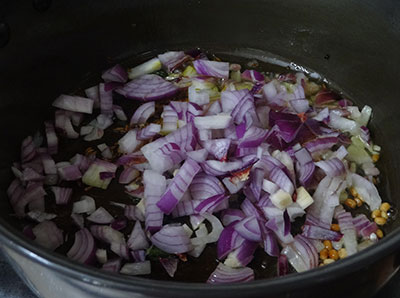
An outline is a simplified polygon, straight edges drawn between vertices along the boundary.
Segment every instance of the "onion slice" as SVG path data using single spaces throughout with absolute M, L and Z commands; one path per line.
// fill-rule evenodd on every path
M 94 239 L 90 232 L 85 228 L 75 233 L 75 239 L 73 245 L 67 253 L 67 256 L 71 259 L 84 264 L 91 264 L 95 261 L 96 251 L 96 247 Z
M 153 245 L 168 253 L 176 254 L 181 253 L 185 253 L 193 249 L 192 244 L 187 234 L 182 226 L 178 224 L 169 224 L 171 225 L 166 225 L 162 227 L 160 231 L 154 234 L 151 238 Z
M 254 271 L 250 268 L 246 267 L 242 268 L 232 268 L 221 263 L 217 267 L 211 274 L 206 283 L 214 284 L 229 283 L 241 283 L 248 282 L 254 280 Z
M 150 74 L 146 74 L 127 83 L 121 88 L 116 89 L 116 93 L 117 92 L 129 99 L 133 99 L 143 101 L 153 101 L 162 99 L 170 97 L 174 95 L 178 92 L 178 88 L 173 84 L 165 80 L 158 75 Z

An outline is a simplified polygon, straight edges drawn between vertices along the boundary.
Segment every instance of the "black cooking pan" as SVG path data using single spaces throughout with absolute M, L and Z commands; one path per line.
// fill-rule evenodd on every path
M 399 220 L 394 221 L 391 233 L 377 245 L 333 265 L 298 274 L 240 285 L 211 286 L 204 284 L 165 282 L 107 274 L 71 262 L 59 255 L 45 251 L 25 239 L 17 229 L 5 192 L 11 178 L 10 167 L 12 161 L 18 159 L 20 142 L 25 136 L 34 132 L 45 119 L 51 118 L 50 103 L 61 93 L 67 93 L 84 86 L 91 76 L 117 62 L 133 64 L 138 53 L 159 52 L 168 49 L 188 49 L 198 46 L 229 57 L 245 56 L 263 61 L 270 57 L 279 57 L 293 68 L 301 66 L 318 72 L 347 93 L 356 103 L 371 105 L 374 111 L 372 124 L 375 141 L 384 148 L 380 164 L 383 174 L 380 189 L 386 199 L 399 206 L 400 180 L 399 170 L 400 156 L 399 70 L 400 60 L 400 2 L 392 0 L 300 1 L 289 0 L 251 1 L 175 1 L 122 1 L 47 1 L 1 1 L 0 6 L 0 113 L 0 213 L 0 235 L 2 248 L 21 276 L 43 297 L 314 297 L 367 297 L 373 295 L 399 267 L 400 239 Z

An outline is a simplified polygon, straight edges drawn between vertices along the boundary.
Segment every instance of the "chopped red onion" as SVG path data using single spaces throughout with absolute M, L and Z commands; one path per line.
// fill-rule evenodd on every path
M 199 214 L 195 214 L 197 215 L 192 215 L 190 216 L 190 220 L 191 226 L 193 230 L 196 230 L 205 219 L 204 217 Z
M 63 231 L 58 228 L 54 222 L 50 221 L 45 221 L 40 223 L 33 227 L 32 231 L 35 237 L 35 242 L 44 247 L 50 250 L 54 250 L 58 247 L 64 243 L 63 235 Z
M 334 158 L 327 160 L 323 160 L 315 163 L 315 165 L 322 169 L 326 174 L 328 176 L 332 177 L 344 175 L 346 171 L 346 169 L 343 163 L 340 159 L 336 158 Z
M 228 190 L 230 194 L 234 194 L 238 192 L 243 188 L 246 183 L 246 181 L 243 181 L 238 178 L 234 177 L 225 177 L 222 181 L 225 186 Z
M 245 218 L 245 214 L 241 210 L 237 209 L 226 209 L 228 210 L 224 210 L 221 215 L 222 222 L 225 227 L 229 225 L 234 222 L 239 221 Z
M 194 200 L 204 200 L 211 197 L 225 193 L 220 181 L 216 177 L 208 175 L 202 172 L 195 176 L 190 186 L 190 192 Z
M 251 126 L 253 124 L 258 124 L 258 118 L 256 114 L 254 102 L 254 99 L 247 89 L 244 89 L 247 93 L 243 99 L 234 107 L 231 113 L 232 118 L 235 124 L 240 124 L 244 122 L 246 122 L 246 126 L 247 128 Z
M 102 207 L 100 207 L 97 209 L 92 213 L 86 219 L 92 222 L 100 224 L 108 224 L 112 222 L 113 222 L 114 218 L 113 217 L 107 210 Z
M 117 64 L 116 65 L 109 69 L 105 71 L 102 75 L 102 79 L 106 82 L 119 82 L 123 83 L 127 81 L 128 79 L 128 75 L 126 71 L 121 65 Z
M 273 169 L 269 175 L 271 181 L 275 183 L 277 185 L 283 190 L 291 195 L 292 195 L 294 191 L 294 187 L 292 182 L 282 169 L 281 169 L 277 167 Z
M 103 265 L 101 269 L 105 271 L 110 272 L 118 273 L 120 271 L 121 265 L 121 260 L 120 258 L 118 259 L 110 260 L 104 264 Z
M 357 236 L 362 237 L 365 239 L 369 238 L 371 234 L 376 232 L 378 228 L 375 222 L 371 222 L 364 214 L 360 214 L 353 218 L 353 223 L 355 228 L 357 232 Z
M 29 136 L 23 140 L 21 147 L 21 159 L 22 163 L 28 162 L 34 158 L 36 154 L 36 149 L 31 136 Z
M 137 124 L 145 124 L 149 117 L 154 114 L 155 110 L 155 103 L 153 102 L 148 102 L 141 105 L 137 108 L 130 121 L 130 125 Z
M 104 83 L 100 83 L 99 86 L 99 91 L 100 105 L 101 113 L 108 116 L 112 116 L 113 114 L 113 109 L 112 111 L 113 104 L 112 90 L 106 90 L 106 86 Z
M 112 252 L 124 259 L 126 260 L 130 260 L 131 256 L 130 257 L 129 249 L 126 243 L 116 242 L 111 242 L 110 248 Z
M 198 257 L 201 255 L 205 248 L 207 243 L 205 241 L 208 234 L 207 228 L 206 227 L 204 223 L 203 223 L 199 225 L 199 228 L 195 231 L 196 237 L 191 239 L 194 249 L 187 253 L 190 255 L 197 258 Z M 200 242 L 200 243 L 193 239 L 201 239 Z M 193 244 L 193 240 L 196 243 L 198 244 Z
M 290 101 L 290 104 L 295 112 L 301 114 L 299 113 L 304 113 L 308 111 L 310 107 L 309 106 L 309 101 L 306 99 L 295 99 Z
M 288 265 L 288 259 L 286 255 L 280 254 L 278 258 L 277 274 L 278 276 L 282 276 L 287 275 L 289 270 Z
M 164 133 L 168 133 L 177 130 L 178 126 L 178 115 L 174 109 L 169 105 L 165 105 L 163 108 L 163 112 L 161 113 L 162 123 L 162 130 Z
M 84 213 L 89 214 L 93 213 L 96 209 L 95 202 L 93 198 L 89 196 L 82 196 L 80 201 L 77 201 L 73 203 L 73 206 L 72 213 L 77 213 L 79 214 Z
M 219 259 L 223 259 L 231 252 L 236 249 L 241 245 L 242 245 L 245 240 L 243 237 L 241 237 L 234 227 L 235 223 L 234 223 L 225 227 L 221 233 L 219 239 L 218 238 L 217 251 L 217 255 Z
M 89 158 L 85 156 L 80 154 L 76 154 L 73 158 L 70 159 L 71 164 L 74 165 L 78 166 L 78 167 L 81 172 L 85 172 L 89 167 L 90 163 L 93 161 L 89 159 Z
M 21 180 L 25 182 L 33 181 L 34 182 L 42 181 L 46 178 L 45 177 L 36 172 L 34 169 L 30 168 L 25 168 L 21 174 Z
M 11 203 L 17 216 L 23 216 L 25 213 L 25 209 L 27 205 L 33 202 L 38 201 L 40 201 L 39 202 L 43 200 L 46 193 L 44 189 L 43 188 L 43 183 L 41 182 L 30 182 L 27 186 L 25 191 L 23 192 L 19 192 L 13 196 L 11 196 Z
M 166 214 L 170 214 L 172 211 L 182 198 L 185 191 L 187 190 L 196 174 L 201 170 L 200 166 L 193 160 L 187 159 L 178 172 L 156 205 Z
M 85 98 L 77 96 L 75 96 L 63 95 L 65 94 L 61 95 L 56 99 L 54 101 L 52 105 L 57 108 L 69 111 L 76 112 L 84 113 L 88 114 L 92 114 L 93 108 L 93 100 L 88 98 Z
M 161 125 L 152 123 L 147 126 L 139 131 L 137 134 L 137 139 L 142 141 L 144 140 L 148 140 L 156 136 L 160 133 L 161 129 Z
M 119 146 L 119 150 L 123 153 L 131 153 L 137 150 L 140 145 L 143 143 L 137 139 L 137 131 L 138 130 L 135 129 L 131 130 L 122 137 L 118 142 Z
M 54 161 L 49 154 L 45 153 L 40 154 L 42 161 L 44 173 L 46 174 L 45 180 L 45 184 L 48 185 L 54 185 L 57 183 L 58 179 L 58 175 L 57 168 Z
M 256 161 L 257 163 L 258 158 L 254 156 L 246 156 L 241 159 L 233 161 L 225 162 L 218 161 L 214 160 L 208 160 L 201 164 L 202 168 L 207 174 L 215 176 L 222 176 L 227 174 L 240 172 L 251 167 Z
M 340 227 L 340 230 L 343 235 L 344 247 L 345 245 L 346 251 L 349 256 L 354 254 L 358 251 L 357 244 L 357 237 L 356 230 L 353 223 L 353 219 L 351 214 L 350 212 L 346 212 L 342 209 L 340 213 L 337 212 L 335 216 L 337 220 Z
M 153 232 L 157 231 L 162 228 L 163 220 L 163 213 L 157 205 L 158 202 L 166 189 L 166 181 L 165 177 L 158 173 L 151 170 L 146 170 L 143 174 L 143 183 L 145 187 L 144 194 L 146 199 L 145 204 L 146 207 L 145 212 L 145 218 L 146 230 Z
M 187 157 L 192 159 L 199 163 L 201 163 L 205 161 L 208 155 L 208 151 L 207 150 L 203 148 L 198 150 L 187 152 Z
M 105 249 L 97 249 L 95 253 L 96 258 L 99 263 L 103 264 L 107 263 L 107 250 Z
M 176 272 L 179 260 L 176 258 L 160 258 L 160 262 L 163 267 L 166 271 L 170 277 L 174 277 L 175 273 Z
M 112 116 L 111 116 L 107 114 L 101 114 L 96 117 L 96 127 L 99 129 L 105 130 L 113 124 Z
M 254 253 L 257 247 L 258 247 L 258 243 L 256 242 L 249 241 L 245 239 L 241 245 L 237 248 L 230 252 L 224 262 L 224 264 L 229 266 L 233 268 L 237 268 L 244 267 L 250 263 L 254 257 Z
M 191 243 L 190 239 L 181 225 L 177 224 L 171 225 L 164 225 L 159 232 L 155 233 L 151 238 L 152 243 L 157 247 L 165 252 L 174 254 L 181 253 L 185 253 L 193 249 L 192 243 Z
M 117 105 L 113 105 L 112 108 L 114 113 L 117 118 L 118 119 L 122 121 L 127 121 L 128 118 L 127 117 L 121 106 Z
M 95 261 L 96 251 L 96 246 L 93 237 L 89 231 L 85 228 L 75 233 L 75 238 L 74 243 L 70 250 L 67 252 L 67 256 L 71 259 L 84 264 L 90 264 Z
M 192 215 L 196 212 L 194 210 L 196 201 L 192 200 L 192 198 L 190 195 L 189 191 L 186 191 L 183 197 L 172 212 L 172 214 L 173 218 Z
M 80 171 L 78 166 L 74 165 L 63 165 L 63 166 L 57 168 L 58 174 L 61 180 L 69 181 L 73 181 L 78 180 L 83 177 Z
M 126 167 L 120 175 L 119 179 L 119 183 L 123 184 L 127 184 L 131 182 L 135 179 L 140 175 L 139 171 L 132 167 Z
M 145 261 L 146 257 L 146 250 L 138 250 L 136 251 L 131 251 L 131 253 L 132 257 L 135 262 L 141 262 Z
M 86 89 L 85 88 L 85 93 L 87 97 L 88 98 L 93 100 L 94 101 L 93 108 L 98 108 L 100 107 L 99 96 L 99 86 L 97 85 L 90 87 Z
M 209 103 L 210 101 L 210 95 L 207 89 L 199 89 L 192 85 L 188 89 L 188 97 L 190 102 L 195 103 L 199 105 L 204 105 Z
M 57 217 L 57 215 L 55 214 L 47 213 L 37 210 L 33 210 L 35 211 L 30 211 L 26 214 L 28 218 L 35 221 L 41 223 L 39 222 L 49 221 Z
M 96 159 L 90 166 L 86 172 L 84 174 L 82 178 L 83 183 L 87 184 L 87 185 L 96 187 L 104 189 L 107 189 L 108 186 L 112 179 L 112 178 L 101 179 L 100 175 L 105 172 L 115 174 L 117 167 L 116 165 L 109 162 L 98 159 Z
M 196 60 L 192 63 L 195 68 L 197 73 L 203 75 L 216 77 L 228 79 L 229 77 L 229 63 L 225 62 L 221 62 L 204 60 Z
M 203 147 L 218 160 L 226 160 L 231 141 L 230 139 L 217 139 L 213 140 L 207 140 L 203 142 Z
M 257 71 L 253 70 L 245 70 L 241 75 L 242 79 L 251 81 L 256 83 L 257 82 L 263 82 L 264 80 L 264 75 Z
M 94 237 L 100 240 L 110 244 L 114 243 L 119 244 L 125 244 L 125 240 L 124 235 L 120 232 L 108 226 L 102 225 L 91 225 L 90 227 L 90 231 Z
M 217 242 L 223 229 L 224 229 L 221 223 L 217 217 L 211 214 L 205 213 L 201 215 L 206 218 L 211 224 L 212 226 L 212 230 L 208 235 L 203 237 L 204 238 L 198 238 L 196 242 L 195 239 L 197 238 L 192 239 L 192 243 L 193 245 L 197 245 L 203 243 L 210 243 Z
M 224 204 L 221 209 L 221 204 L 229 198 L 230 197 L 223 195 L 225 194 L 220 194 L 208 198 L 200 202 L 199 203 L 195 208 L 195 212 L 201 214 L 206 213 L 204 212 L 212 213 L 220 211 L 226 209 L 225 204 Z
M 124 216 L 130 220 L 145 221 L 145 217 L 142 211 L 138 206 L 130 205 L 126 205 L 124 209 Z
M 144 232 L 139 221 L 136 221 L 136 222 L 127 242 L 128 247 L 133 251 L 145 249 L 149 248 L 150 245 Z
M 170 51 L 162 54 L 158 55 L 158 59 L 159 59 L 163 67 L 168 71 L 172 71 L 187 58 L 183 51 Z
M 118 218 L 114 220 L 113 220 L 111 224 L 110 223 L 110 227 L 118 231 L 123 230 L 127 225 L 127 220 L 124 218 Z
M 247 217 L 241 220 L 237 223 L 235 225 L 235 230 L 245 239 L 250 240 L 248 241 L 260 242 L 261 240 L 261 233 L 258 221 L 257 220 L 256 216 L 251 216 L 253 217 Z
M 144 262 L 126 263 L 126 264 L 122 266 L 121 270 L 119 271 L 121 274 L 132 275 L 147 275 L 151 273 L 151 265 L 150 261 L 142 261 Z
M 116 89 L 117 92 L 129 99 L 132 99 L 144 101 L 153 101 L 157 100 L 171 97 L 178 92 L 178 88 L 173 84 L 165 80 L 158 75 L 150 74 L 146 74 L 127 83 L 121 88 Z
M 252 148 L 259 146 L 265 139 L 267 135 L 267 131 L 263 129 L 253 126 L 246 130 L 246 131 L 242 138 L 241 137 L 238 144 L 238 148 L 249 148 L 254 147 Z
M 197 129 L 223 129 L 228 127 L 231 122 L 232 117 L 231 116 L 227 114 L 221 113 L 221 114 L 209 116 L 195 117 L 194 120 L 194 125 L 195 125 Z
M 54 125 L 50 122 L 46 121 L 45 123 L 44 121 L 45 127 L 46 137 L 47 141 L 48 153 L 52 155 L 55 154 L 57 154 L 58 150 L 58 138 L 55 132 L 55 130 Z
M 312 225 L 304 225 L 302 235 L 306 237 L 311 239 L 324 240 L 338 241 L 342 238 L 341 234 L 337 232 Z
M 72 194 L 72 188 L 68 188 L 55 186 L 52 186 L 51 189 L 54 194 L 55 198 L 56 204 L 61 205 L 66 205 L 70 201 Z
M 254 280 L 254 271 L 250 268 L 246 267 L 242 268 L 232 268 L 221 263 L 220 263 L 210 276 L 206 282 L 211 284 L 232 283 L 241 283 L 248 282 Z
M 271 229 L 267 228 L 264 224 L 260 224 L 261 233 L 263 246 L 264 246 L 264 251 L 269 255 L 275 257 L 279 256 L 279 248 L 277 240 L 275 234 Z
M 319 151 L 331 149 L 331 147 L 337 144 L 338 142 L 338 138 L 336 137 L 322 137 L 324 138 L 319 138 L 315 140 L 305 143 L 304 145 L 306 148 L 310 153 L 314 153 Z
M 79 137 L 79 135 L 75 130 L 72 124 L 71 120 L 71 116 L 65 111 L 61 110 L 57 110 L 55 113 L 55 126 L 59 131 L 63 132 L 65 136 L 71 139 L 75 139 Z
M 370 210 L 374 210 L 378 209 L 382 202 L 381 198 L 374 184 L 366 179 L 354 173 L 350 175 L 351 183 L 351 184 L 355 189 L 362 199 L 367 203 L 370 208 Z

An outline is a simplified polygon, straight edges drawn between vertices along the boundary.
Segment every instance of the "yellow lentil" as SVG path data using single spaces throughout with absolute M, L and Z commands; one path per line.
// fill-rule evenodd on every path
M 323 243 L 324 247 L 328 250 L 332 250 L 333 246 L 332 248 L 332 244 L 330 240 L 324 240 Z
M 380 210 L 385 212 L 389 211 L 391 207 L 389 203 L 385 202 L 381 204 L 380 209 Z
M 341 248 L 338 252 L 338 254 L 341 260 L 342 259 L 344 258 L 347 257 L 347 252 L 345 248 Z
M 374 220 L 376 224 L 381 226 L 385 224 L 386 223 L 386 219 L 382 217 L 376 217 Z
M 358 197 L 354 199 L 357 205 L 357 207 L 361 207 L 363 203 L 361 199 Z
M 372 157 L 373 162 L 377 162 L 379 159 L 380 155 L 378 154 L 373 154 Z
M 338 253 L 335 249 L 331 249 L 329 252 L 329 258 L 335 260 L 337 260 L 339 257 Z
M 346 199 L 344 203 L 345 203 L 345 205 L 352 209 L 354 209 L 357 205 L 356 201 L 352 199 L 348 198 L 349 199 Z
M 327 259 L 329 255 L 329 253 L 328 249 L 325 248 L 321 250 L 320 253 L 320 259 L 323 260 Z
M 386 212 L 385 211 L 381 211 L 381 217 L 387 219 L 388 219 L 388 216 Z
M 353 197 L 357 197 L 358 195 L 358 194 L 355 188 L 353 187 L 351 187 L 350 190 L 350 192 Z
M 371 216 L 374 220 L 376 217 L 380 217 L 381 213 L 381 211 L 377 209 L 378 210 L 374 210 L 371 214 Z
M 331 230 L 336 231 L 340 231 L 340 226 L 337 224 L 332 224 L 331 226 Z
M 377 237 L 379 238 L 383 238 L 384 234 L 383 236 L 383 233 L 381 229 L 378 229 L 376 232 Z
M 333 259 L 325 259 L 323 262 L 324 265 L 327 265 L 332 263 L 336 261 Z

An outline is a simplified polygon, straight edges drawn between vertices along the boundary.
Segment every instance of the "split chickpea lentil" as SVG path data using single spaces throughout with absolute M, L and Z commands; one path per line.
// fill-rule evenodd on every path
M 326 265 L 332 263 L 337 260 L 340 259 L 345 258 L 347 255 L 346 249 L 342 248 L 338 250 L 334 249 L 330 240 L 324 240 L 323 242 L 324 248 L 320 251 L 319 256 L 321 261 L 322 261 L 321 265 Z M 337 224 L 335 225 L 339 227 Z
M 372 211 L 371 216 L 374 220 L 377 225 L 382 226 L 386 224 L 389 217 L 388 212 L 390 210 L 391 206 L 389 203 L 385 202 L 380 205 L 380 208 Z M 383 233 L 379 233 L 382 234 L 383 237 Z M 380 236 L 378 235 L 377 235 L 378 237 Z

